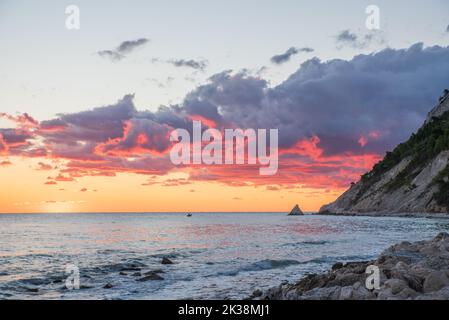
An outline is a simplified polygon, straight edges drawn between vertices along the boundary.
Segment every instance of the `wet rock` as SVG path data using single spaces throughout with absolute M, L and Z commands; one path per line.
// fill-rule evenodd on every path
M 443 271 L 434 271 L 429 274 L 425 279 L 423 286 L 423 291 L 426 293 L 437 291 L 447 286 L 449 286 L 449 280 L 445 272 Z
M 330 281 L 328 285 L 329 286 L 343 286 L 341 287 L 351 286 L 355 283 L 359 281 L 361 281 L 361 277 L 359 274 L 349 273 L 344 273 L 342 274 L 337 274 L 334 280 Z
M 350 300 L 352 298 L 353 292 L 353 287 L 351 286 L 346 286 L 341 288 L 340 293 L 339 300 Z
M 397 298 L 402 300 L 411 299 L 412 299 L 418 296 L 418 293 L 414 290 L 408 287 L 406 287 L 400 292 L 396 295 Z
M 445 287 L 438 291 L 421 295 L 417 296 L 416 299 L 417 300 L 449 300 L 449 287 Z
M 165 257 L 163 257 L 161 263 L 164 264 L 173 264 L 173 263 L 169 258 Z
M 377 300 L 389 300 L 394 297 L 394 293 L 393 295 L 391 288 L 388 288 L 382 287 L 377 296 Z
M 443 232 L 439 233 L 435 238 L 435 241 L 448 241 L 449 239 L 449 233 Z
M 136 280 L 142 282 L 151 281 L 160 280 L 164 280 L 164 278 L 155 273 L 151 273 L 141 278 L 140 278 Z
M 323 287 L 331 280 L 335 279 L 335 275 L 312 274 L 311 274 L 307 275 L 300 281 L 295 285 L 297 290 L 303 292 L 314 289 L 315 288 L 319 288 Z
M 259 297 L 263 294 L 262 290 L 258 289 L 256 289 L 253 293 L 253 297 Z
M 328 287 L 326 288 L 316 288 L 304 293 L 303 294 L 299 296 L 299 300 L 335 300 L 339 299 L 340 295 L 341 288 L 339 287 Z
M 349 262 L 344 265 L 345 268 L 344 268 L 343 272 L 346 273 L 361 274 L 365 274 L 366 270 L 366 267 L 371 263 L 369 263 L 365 261 L 363 262 Z
M 91 289 L 95 287 L 91 285 L 80 285 L 80 289 L 83 290 Z
M 331 271 L 334 271 L 342 268 L 343 267 L 343 263 L 339 262 L 338 262 L 334 264 L 331 269 L 333 270 Z
M 352 299 L 355 300 L 363 300 L 372 299 L 375 297 L 373 293 L 366 289 L 366 287 L 359 282 L 356 282 L 353 286 L 353 290 Z
M 285 290 L 287 291 L 283 291 L 282 295 L 284 298 L 282 299 L 289 300 L 297 300 L 301 299 L 300 295 L 296 291 L 292 290 Z
M 411 274 L 403 274 L 402 277 L 407 283 L 408 286 L 412 289 L 417 292 L 422 292 L 423 290 L 423 285 L 424 279 L 418 276 Z
M 154 269 L 156 270 L 149 271 L 143 274 L 146 275 L 150 275 L 155 273 L 156 274 L 164 273 L 166 272 L 161 269 Z
M 401 261 L 400 261 L 394 266 L 393 271 L 396 271 L 401 274 L 402 273 L 408 272 L 409 268 L 408 264 L 405 263 Z
M 391 289 L 392 294 L 395 295 L 397 294 L 406 288 L 408 288 L 408 287 L 407 283 L 403 280 L 399 279 L 390 279 L 385 282 L 384 287 L 387 288 Z
M 440 290 L 434 293 L 434 298 L 437 300 L 449 300 L 449 287 L 445 287 Z

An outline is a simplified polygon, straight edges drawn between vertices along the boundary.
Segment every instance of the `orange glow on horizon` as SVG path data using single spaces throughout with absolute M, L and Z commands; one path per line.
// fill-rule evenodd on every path
M 345 189 L 322 189 L 297 186 L 282 187 L 249 185 L 229 185 L 213 181 L 190 181 L 186 179 L 186 174 L 181 172 L 160 176 L 155 176 L 152 183 L 145 183 L 149 176 L 129 173 L 118 173 L 116 177 L 100 176 L 87 176 L 71 181 L 67 179 L 55 179 L 51 184 L 46 178 L 58 176 L 58 170 L 37 170 L 39 159 L 25 159 L 12 156 L 9 160 L 14 165 L 0 166 L 2 181 L 0 185 L 0 213 L 83 212 L 246 212 L 288 212 L 297 202 L 304 211 L 317 211 L 321 205 L 333 201 Z

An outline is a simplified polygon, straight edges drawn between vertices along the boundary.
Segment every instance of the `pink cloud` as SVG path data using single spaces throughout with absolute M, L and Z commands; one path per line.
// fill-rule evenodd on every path
M 358 143 L 361 145 L 359 146 L 365 147 L 368 142 L 368 140 L 363 136 L 361 136 L 358 141 Z

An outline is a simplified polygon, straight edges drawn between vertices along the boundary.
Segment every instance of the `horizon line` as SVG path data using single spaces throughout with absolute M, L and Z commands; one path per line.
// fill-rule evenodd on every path
M 287 213 L 290 211 L 129 211 L 125 212 L 117 211 L 94 211 L 92 212 L 86 211 L 82 212 L 0 212 L 0 215 L 26 214 L 34 215 L 45 214 L 183 214 L 190 213 L 205 214 L 210 213 L 208 214 L 221 213 L 252 213 L 250 214 L 261 213 L 263 214 L 268 213 Z M 306 211 L 303 213 L 311 214 L 318 213 L 318 211 Z

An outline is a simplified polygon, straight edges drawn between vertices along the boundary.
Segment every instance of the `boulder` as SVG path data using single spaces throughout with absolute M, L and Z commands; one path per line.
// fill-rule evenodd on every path
M 287 215 L 292 216 L 304 215 L 304 214 L 300 208 L 299 205 L 296 205 L 291 211 L 291 212 Z
M 164 264 L 173 264 L 173 263 L 169 258 L 165 257 L 163 257 L 161 263 Z
M 411 299 L 413 299 L 417 297 L 418 295 L 418 293 L 414 290 L 408 287 L 406 287 L 399 293 L 395 296 L 402 300 Z
M 350 300 L 352 298 L 353 294 L 353 287 L 351 286 L 346 286 L 341 288 L 340 293 L 339 300 Z
M 383 287 L 379 292 L 377 298 L 377 300 L 389 300 L 393 298 L 394 297 L 394 293 L 393 295 L 391 288 L 387 288 Z
M 164 280 L 164 278 L 155 273 L 149 273 L 149 274 L 141 278 L 137 279 L 137 281 L 144 282 L 149 281 L 160 280 Z
M 254 297 L 258 297 L 262 296 L 263 292 L 262 290 L 258 289 L 256 289 L 253 293 L 252 297 L 253 296 Z
M 363 300 L 374 299 L 375 297 L 373 293 L 367 290 L 365 286 L 360 282 L 357 282 L 353 285 L 353 289 L 352 300 Z
M 358 282 L 362 280 L 362 276 L 358 274 L 350 273 L 340 273 L 342 274 L 337 274 L 334 280 L 329 281 L 328 286 L 343 286 L 341 287 L 351 286 L 357 282 Z
M 385 287 L 391 289 L 392 294 L 395 295 L 407 288 L 409 288 L 408 287 L 407 283 L 403 280 L 399 279 L 390 279 L 386 281 L 384 285 Z
M 336 286 L 338 287 L 317 288 L 311 290 L 306 292 L 301 295 L 299 299 L 302 300 L 337 300 L 341 297 L 340 296 L 341 287 Z
M 425 278 L 423 286 L 423 291 L 426 293 L 437 291 L 447 286 L 449 286 L 449 280 L 445 272 L 443 271 L 436 271 L 432 272 Z

